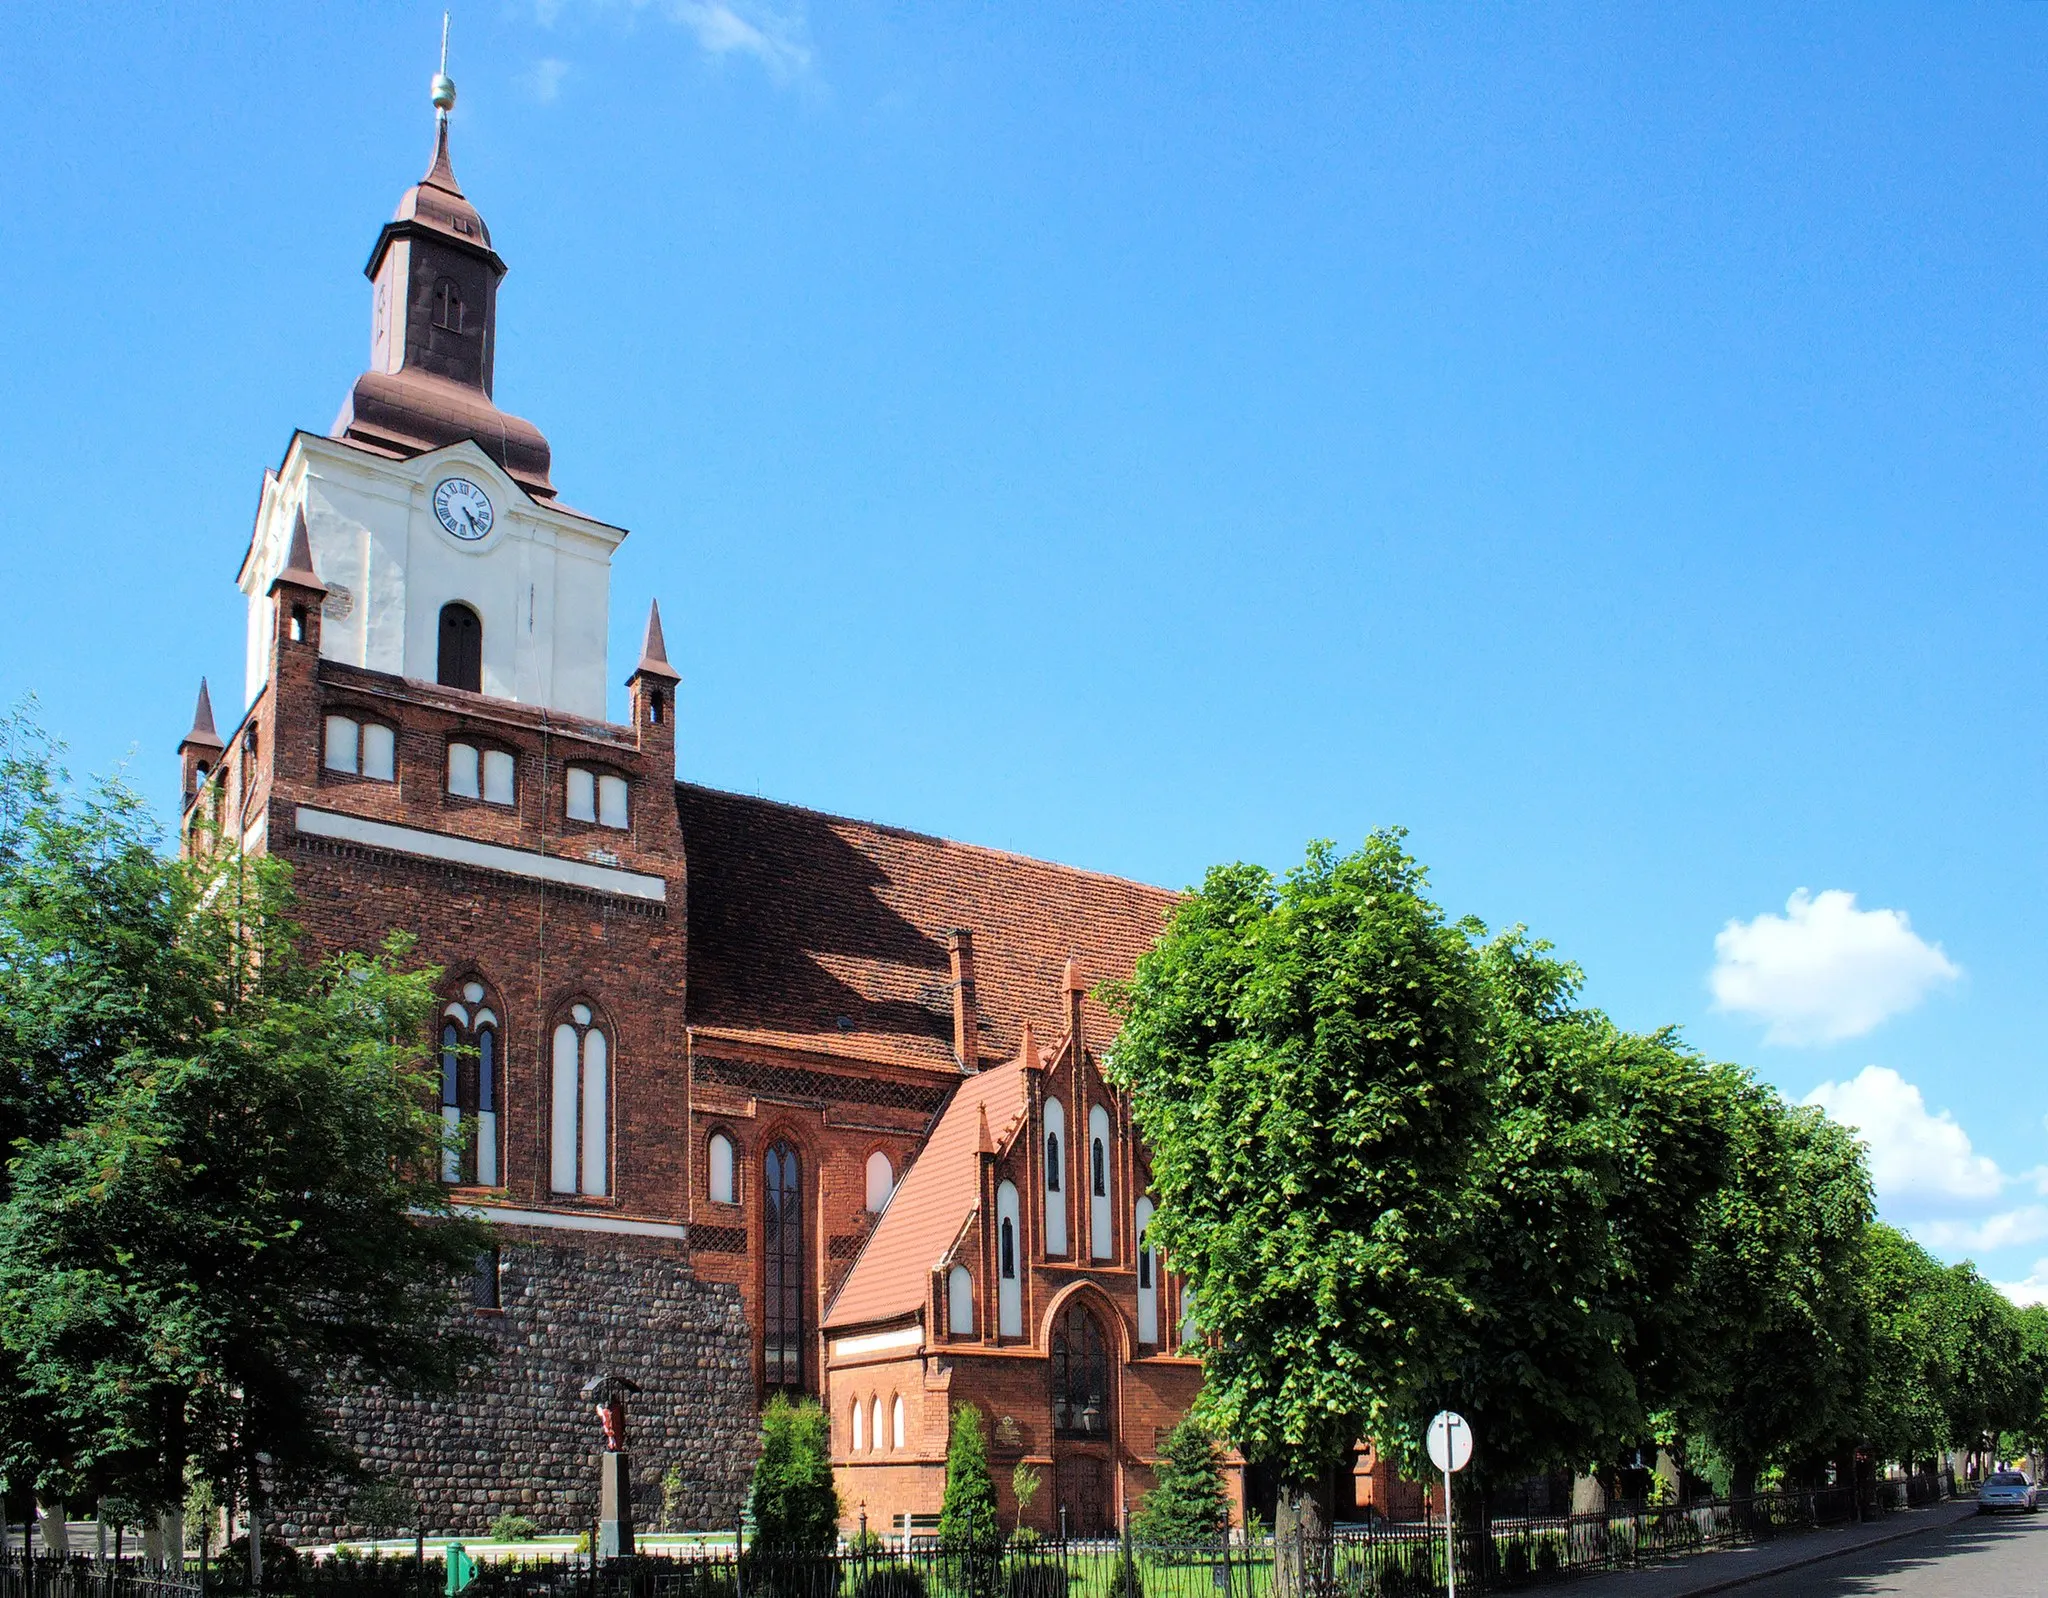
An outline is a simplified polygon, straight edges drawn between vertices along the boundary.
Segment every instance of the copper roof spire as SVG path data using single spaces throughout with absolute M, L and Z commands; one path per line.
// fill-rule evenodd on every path
M 217 732 L 206 678 L 202 676 L 192 729 L 181 743 L 180 748 L 191 746 L 209 747 L 216 750 L 223 749 L 224 745 Z
M 550 445 L 535 425 L 500 409 L 493 398 L 498 286 L 506 271 L 481 215 L 461 190 L 451 166 L 449 125 L 457 90 L 446 69 L 449 18 L 444 14 L 441 67 L 429 83 L 436 116 L 436 147 L 427 173 L 404 193 L 373 247 L 365 272 L 374 284 L 370 367 L 356 380 L 330 431 L 331 435 L 401 459 L 471 438 L 530 494 L 552 498 Z
M 673 682 L 680 681 L 680 674 L 675 671 L 667 656 L 657 601 L 651 601 L 641 657 L 633 675 L 654 677 Z

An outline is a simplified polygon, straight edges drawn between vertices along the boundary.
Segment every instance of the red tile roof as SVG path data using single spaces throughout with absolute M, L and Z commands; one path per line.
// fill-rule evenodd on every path
M 680 783 L 676 800 L 688 865 L 688 1009 L 692 1026 L 714 1035 L 860 1060 L 955 1072 L 948 934 L 957 927 L 973 932 L 982 1059 L 1007 1060 L 1016 1053 L 1025 1019 L 1051 1038 L 1065 1034 L 1063 965 L 1074 954 L 1089 983 L 1129 977 L 1138 956 L 1155 941 L 1178 896 L 1155 887 L 897 829 Z M 1099 1045 L 1114 1033 L 1114 1019 L 1091 998 L 1084 1008 L 1090 1042 Z
M 963 1080 L 919 1157 L 904 1176 L 824 1318 L 828 1330 L 908 1317 L 925 1307 L 932 1269 L 942 1261 L 979 1201 L 980 1154 L 986 1137 L 996 1152 L 1007 1145 L 1025 1111 L 1025 1076 L 1021 1057 Z

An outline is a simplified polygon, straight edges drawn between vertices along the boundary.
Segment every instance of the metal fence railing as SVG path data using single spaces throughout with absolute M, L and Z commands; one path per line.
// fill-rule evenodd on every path
M 1444 1591 L 1445 1540 L 1441 1520 L 1375 1524 L 1277 1545 L 1271 1536 L 1164 1546 L 1126 1539 L 1058 1540 L 993 1536 L 949 1543 L 936 1538 L 868 1539 L 830 1554 L 798 1554 L 714 1545 L 670 1555 L 595 1561 L 587 1555 L 480 1563 L 463 1598 L 1416 1598 Z M 1667 1506 L 1624 1505 L 1591 1514 L 1505 1518 L 1457 1529 L 1459 1590 L 1508 1591 L 1584 1572 L 1621 1569 L 1917 1507 L 1943 1496 L 1939 1480 L 1925 1477 L 1857 1489 L 1846 1486 Z M 204 1578 L 171 1579 L 133 1564 L 11 1557 L 0 1561 L 0 1598 L 251 1598 L 242 1567 L 219 1561 Z M 440 1557 L 296 1558 L 266 1571 L 263 1598 L 444 1598 L 447 1577 Z

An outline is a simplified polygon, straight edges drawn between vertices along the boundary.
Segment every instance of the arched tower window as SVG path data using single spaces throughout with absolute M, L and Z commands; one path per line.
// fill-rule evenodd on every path
M 442 685 L 475 692 L 481 692 L 482 624 L 475 610 L 462 602 L 451 602 L 441 607 L 436 681 Z
M 1073 1301 L 1057 1318 L 1052 1336 L 1050 1366 L 1052 1417 L 1055 1436 L 1105 1438 L 1111 1431 L 1107 1347 L 1099 1322 L 1084 1305 Z
M 1064 1175 L 1066 1132 L 1063 1106 L 1058 1099 L 1047 1099 L 1043 1113 L 1045 1136 L 1045 1247 L 1049 1256 L 1062 1256 L 1068 1252 L 1066 1183 Z
M 464 331 L 463 313 L 464 307 L 459 288 L 451 278 L 443 277 L 436 282 L 432 291 L 432 319 L 434 327 L 457 333 Z
M 444 1125 L 453 1146 L 443 1148 L 442 1180 L 495 1187 L 499 1179 L 496 1091 L 499 1066 L 498 1022 L 494 1012 L 484 1006 L 486 994 L 482 983 L 473 981 L 464 986 L 461 1001 L 446 1005 L 441 1030 L 441 1100 Z
M 608 1193 L 609 1045 L 588 1004 L 576 1004 L 553 1032 L 551 1055 L 550 1187 L 554 1193 L 601 1197 Z
M 805 1318 L 803 1254 L 803 1213 L 798 1155 L 790 1144 L 778 1141 L 766 1153 L 763 1172 L 764 1340 L 765 1385 L 771 1389 L 802 1389 L 804 1381 Z

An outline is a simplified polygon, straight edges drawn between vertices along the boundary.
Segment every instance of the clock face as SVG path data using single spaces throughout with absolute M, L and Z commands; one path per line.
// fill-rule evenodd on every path
M 465 541 L 480 540 L 488 535 L 493 525 L 494 511 L 488 496 L 480 486 L 465 478 L 451 477 L 440 482 L 433 492 L 433 504 L 438 520 L 452 536 Z

